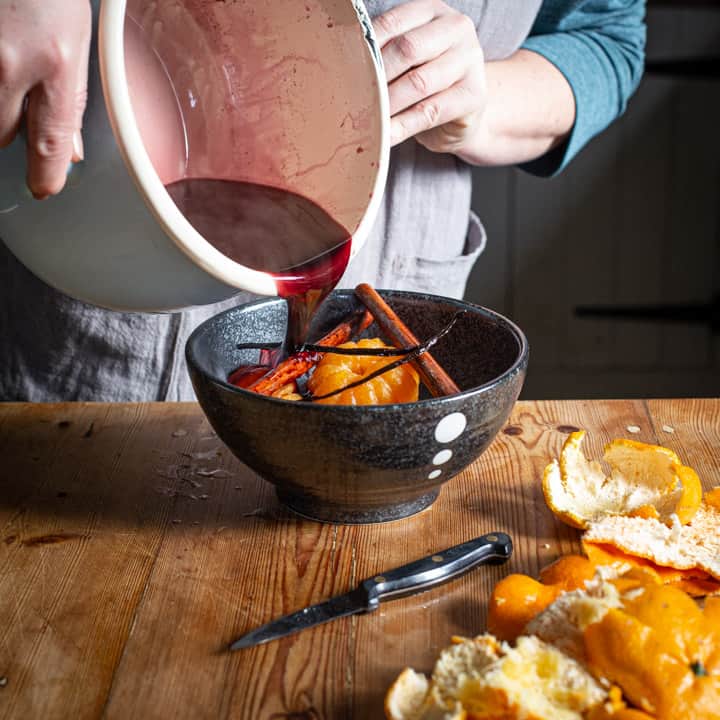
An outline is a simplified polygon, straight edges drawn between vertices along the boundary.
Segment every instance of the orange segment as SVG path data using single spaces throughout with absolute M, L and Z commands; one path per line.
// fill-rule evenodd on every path
M 417 401 L 419 392 L 419 376 L 415 370 L 408 362 L 356 387 L 348 389 L 326 398 L 314 401 L 322 404 L 373 405 L 410 402 Z M 397 360 L 399 357 L 385 357 L 326 353 L 317 365 L 308 382 L 308 388 L 313 395 L 320 397 L 332 393 L 353 383 L 357 382 Z M 379 337 L 341 344 L 339 348 L 389 348 Z

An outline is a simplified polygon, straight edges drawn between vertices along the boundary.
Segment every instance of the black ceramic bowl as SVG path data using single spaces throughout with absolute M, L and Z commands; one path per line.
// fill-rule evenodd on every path
M 219 437 L 238 458 L 275 487 L 280 501 L 301 515 L 322 521 L 344 523 L 380 522 L 402 518 L 428 507 L 436 498 L 443 483 L 461 471 L 486 449 L 508 416 L 520 392 L 528 360 L 528 344 L 520 329 L 501 315 L 479 306 L 435 296 L 383 290 L 382 295 L 420 341 L 430 338 L 448 324 L 459 310 L 465 310 L 452 329 L 432 350 L 433 355 L 463 391 L 459 394 L 441 398 L 423 397 L 416 403 L 375 406 L 337 406 L 278 400 L 233 387 L 225 380 L 236 367 L 256 361 L 257 351 L 237 349 L 238 343 L 271 343 L 283 340 L 287 316 L 286 303 L 280 299 L 265 299 L 220 313 L 199 326 L 188 340 L 186 354 L 190 374 L 200 404 Z M 318 337 L 361 307 L 352 291 L 335 291 L 323 306 L 310 337 Z M 374 324 L 364 334 L 380 335 Z

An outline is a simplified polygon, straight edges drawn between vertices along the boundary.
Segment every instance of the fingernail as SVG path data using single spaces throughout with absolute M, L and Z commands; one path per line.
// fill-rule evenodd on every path
M 80 132 L 76 131 L 73 135 L 73 151 L 74 155 L 73 159 L 76 163 L 84 160 L 84 147 L 82 137 Z

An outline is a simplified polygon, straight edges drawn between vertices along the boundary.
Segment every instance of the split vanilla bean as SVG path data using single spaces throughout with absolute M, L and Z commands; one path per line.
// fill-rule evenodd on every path
M 389 341 L 398 348 L 406 349 L 418 346 L 418 340 L 374 288 L 364 282 L 355 288 L 355 293 L 372 315 L 375 321 Z M 459 393 L 460 389 L 457 385 L 437 362 L 430 353 L 424 352 L 413 359 L 412 364 L 418 372 L 422 381 L 433 396 L 440 397 Z
M 460 317 L 465 314 L 464 310 L 456 313 L 450 322 L 438 333 L 422 344 L 409 348 L 402 349 L 398 348 L 393 351 L 387 348 L 370 348 L 366 349 L 358 348 L 340 348 L 326 347 L 325 352 L 366 356 L 391 356 L 395 354 L 400 354 L 404 356 L 355 381 L 324 395 L 317 396 L 310 393 L 305 393 L 303 398 L 311 401 L 327 399 L 343 392 L 360 386 L 408 362 L 414 363 L 425 354 L 441 339 L 450 331 Z M 383 353 L 384 350 L 392 352 Z

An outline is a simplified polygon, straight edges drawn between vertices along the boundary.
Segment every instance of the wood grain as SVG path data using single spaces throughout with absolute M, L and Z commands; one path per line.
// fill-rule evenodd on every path
M 484 629 L 489 591 L 509 571 L 536 573 L 541 566 L 578 547 L 578 533 L 558 522 L 545 506 L 539 484 L 542 469 L 574 427 L 589 429 L 588 453 L 599 453 L 606 440 L 628 435 L 628 425 L 639 426 L 638 439 L 666 444 L 698 470 L 706 488 L 720 484 L 720 401 L 716 400 L 520 402 L 486 454 L 446 486 L 434 507 L 412 519 L 376 526 L 328 526 L 302 520 L 282 510 L 269 486 L 243 467 L 218 441 L 195 404 L 105 405 L 0 405 L 0 665 L 0 718 L 225 718 L 261 720 L 376 720 L 382 716 L 382 696 L 391 681 L 406 664 L 425 671 L 452 634 L 476 634 Z M 515 541 L 515 554 L 507 566 L 482 569 L 426 594 L 389 603 L 372 615 L 347 618 L 268 645 L 232 654 L 224 649 L 234 637 L 271 618 L 347 590 L 366 577 L 491 530 L 507 530 Z

